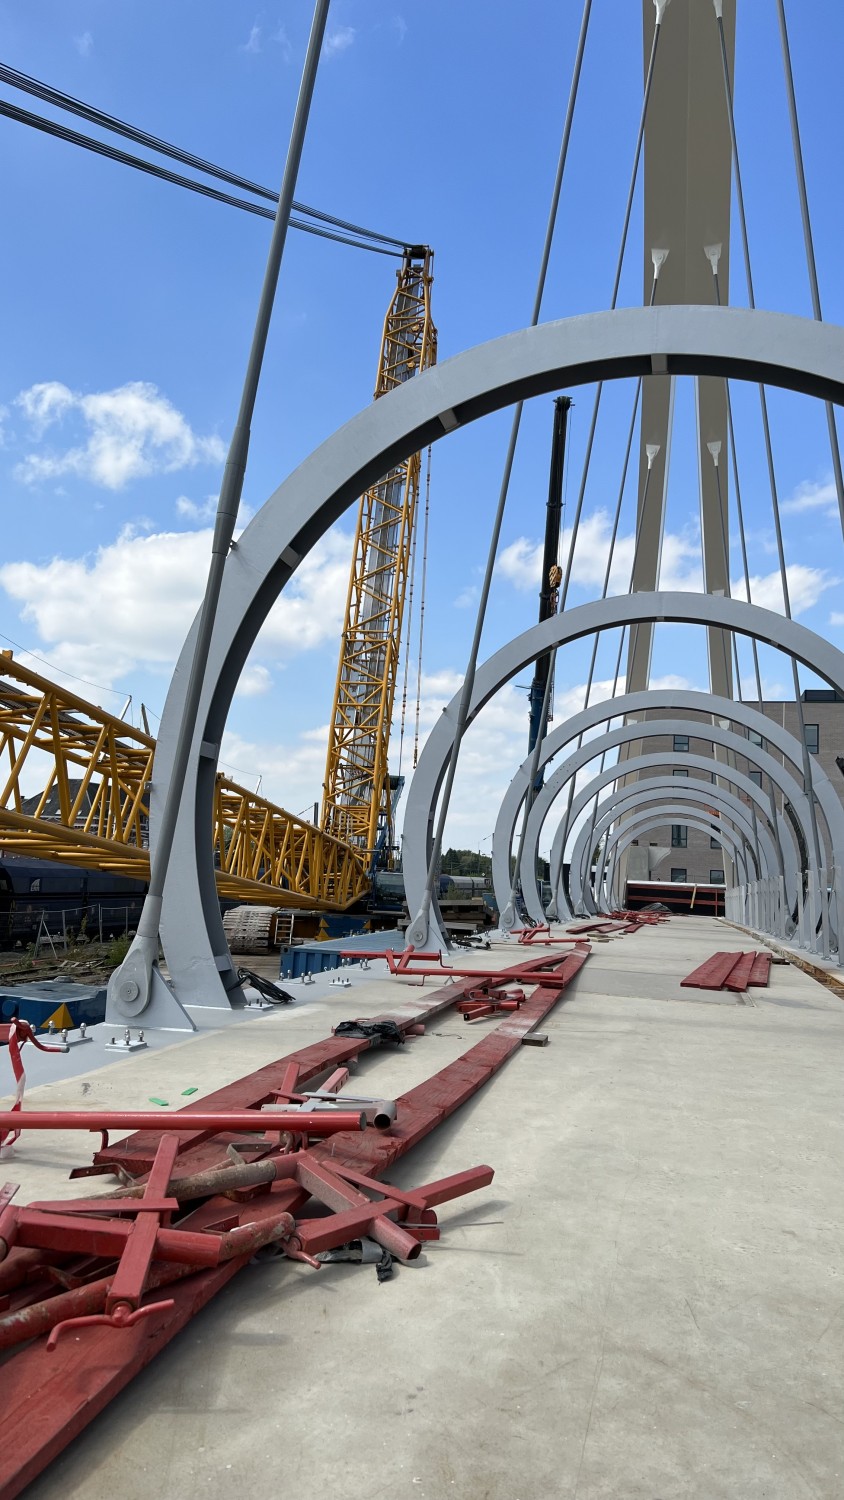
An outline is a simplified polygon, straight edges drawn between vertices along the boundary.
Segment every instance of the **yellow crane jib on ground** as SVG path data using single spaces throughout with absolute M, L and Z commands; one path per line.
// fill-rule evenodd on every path
M 143 882 L 149 875 L 149 791 L 156 745 L 155 738 L 28 669 L 4 651 L 0 655 L 0 839 L 4 851 L 98 869 Z M 355 849 L 218 773 L 214 799 L 213 836 L 218 894 L 225 899 L 300 908 L 342 910 L 354 905 L 369 888 L 367 865 Z
M 388 863 L 393 841 L 393 790 L 388 768 L 388 751 L 420 483 L 421 455 L 415 454 L 369 488 L 360 500 L 334 700 L 331 716 L 321 823 L 325 831 L 357 850 L 372 870 L 381 857 Z M 375 393 L 376 400 L 436 362 L 437 335 L 431 314 L 433 251 L 417 245 L 406 250 L 384 323 Z

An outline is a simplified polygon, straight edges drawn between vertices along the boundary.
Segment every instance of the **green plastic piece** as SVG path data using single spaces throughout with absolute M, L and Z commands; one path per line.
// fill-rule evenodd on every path
M 182 1096 L 187 1096 L 192 1095 L 198 1092 L 198 1087 L 190 1087 L 182 1091 Z
M 168 1107 L 168 1101 L 156 1097 L 150 1096 L 148 1102 L 164 1107 Z

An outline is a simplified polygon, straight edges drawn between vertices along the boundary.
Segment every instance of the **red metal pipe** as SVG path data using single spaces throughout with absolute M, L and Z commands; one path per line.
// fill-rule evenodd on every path
M 0 1111 L 0 1130 L 47 1130 L 138 1131 L 142 1130 L 221 1133 L 288 1131 L 324 1138 L 339 1132 L 366 1130 L 366 1119 L 363 1111 L 278 1111 L 236 1110 L 220 1113 L 178 1111 L 171 1115 L 149 1111 L 33 1111 Z
M 50 1331 L 62 1323 L 88 1315 L 99 1314 L 104 1310 L 114 1277 L 108 1276 L 75 1288 L 0 1317 L 0 1350 L 19 1345 Z M 219 1263 L 252 1255 L 261 1247 L 278 1239 L 287 1237 L 295 1228 L 295 1221 L 290 1213 L 282 1213 L 272 1220 L 257 1224 L 251 1223 L 219 1236 L 220 1246 Z M 195 1273 L 195 1265 L 153 1263 L 146 1285 L 147 1293 Z

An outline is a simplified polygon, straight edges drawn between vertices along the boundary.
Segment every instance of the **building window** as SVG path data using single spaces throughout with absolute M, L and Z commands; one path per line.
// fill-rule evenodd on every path
M 671 846 L 675 848 L 686 848 L 688 841 L 688 828 L 684 825 L 672 825 L 671 832 Z
M 673 738 L 673 748 L 675 752 L 688 752 L 689 748 L 689 735 L 679 735 L 675 734 Z
M 751 744 L 763 749 L 765 748 L 765 741 L 762 735 L 758 732 L 752 729 L 748 729 L 748 739 Z
M 710 849 L 717 849 L 721 847 L 720 842 L 718 838 L 714 836 L 710 836 Z
M 684 868 L 671 867 L 671 883 L 687 883 L 687 870 Z
M 710 776 L 710 780 L 712 784 L 717 784 L 717 773 L 711 771 Z
M 749 778 L 755 785 L 761 788 L 762 786 L 762 771 L 751 769 L 749 771 Z
M 723 869 L 711 869 L 709 874 L 710 884 L 719 885 L 725 885 L 725 877 Z
M 689 770 L 686 768 L 674 768 L 672 774 L 676 777 L 682 777 L 689 778 Z
M 819 754 L 819 725 L 806 723 L 804 726 L 806 746 L 810 753 L 815 754 Z

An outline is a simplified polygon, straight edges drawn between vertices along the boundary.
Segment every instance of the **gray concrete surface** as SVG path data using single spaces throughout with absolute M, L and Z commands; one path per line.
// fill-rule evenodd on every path
M 485 1161 L 497 1168 L 492 1188 L 441 1209 L 443 1240 L 383 1286 L 369 1267 L 308 1268 L 279 1260 L 248 1267 L 27 1493 L 30 1500 L 149 1500 L 150 1496 L 269 1499 L 287 1491 L 360 1500 L 406 1495 L 477 1500 L 836 1500 L 843 1492 L 842 1146 L 840 1060 L 844 1004 L 817 982 L 790 967 L 773 967 L 771 989 L 733 1000 L 679 989 L 679 979 L 716 949 L 747 947 L 744 936 L 711 919 L 675 918 L 663 927 L 599 946 L 547 1024 L 549 1047 L 522 1050 L 481 1094 L 395 1170 L 395 1181 L 408 1184 Z M 31 1103 L 91 1101 L 107 1088 L 128 1105 L 202 1082 L 203 1092 L 319 1035 L 333 1018 L 386 1009 L 394 985 L 372 970 L 350 992 L 305 989 L 295 1008 L 32 1091 Z M 365 1060 L 357 1075 L 399 1092 L 450 1060 L 482 1033 L 446 1015 L 412 1046 Z M 27 1145 L 3 1173 L 25 1175 L 30 1197 L 56 1187 L 56 1174 Z M 479 967 L 500 960 L 503 946 L 473 957 Z

